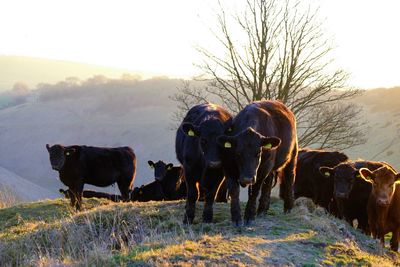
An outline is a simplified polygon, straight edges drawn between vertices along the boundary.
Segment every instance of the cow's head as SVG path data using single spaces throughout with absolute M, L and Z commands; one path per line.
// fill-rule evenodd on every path
M 164 179 L 167 174 L 168 171 L 172 170 L 173 166 L 173 164 L 171 163 L 167 164 L 160 160 L 155 163 L 153 161 L 149 160 L 148 163 L 150 167 L 150 168 L 154 169 L 154 176 L 156 180 L 161 181 Z
M 51 146 L 48 144 L 46 144 L 46 147 L 49 153 L 50 161 L 51 165 L 54 170 L 59 171 L 64 167 L 65 163 L 69 158 L 74 156 L 76 152 L 76 149 L 71 147 L 65 147 L 61 145 L 58 144 Z
M 217 137 L 226 133 L 229 129 L 231 125 L 232 121 L 231 119 L 223 123 L 218 119 L 213 119 L 211 120 L 207 120 L 197 126 L 191 123 L 187 122 L 182 124 L 182 129 L 185 134 L 190 137 L 194 138 L 198 138 L 200 150 L 204 157 L 206 165 L 211 168 L 215 168 L 221 166 L 221 159 L 217 143 Z
M 390 205 L 392 199 L 396 188 L 396 184 L 400 184 L 400 173 L 396 173 L 392 168 L 385 166 L 379 168 L 374 171 L 370 171 L 369 169 L 365 168 L 360 168 L 360 174 L 363 179 L 368 182 L 372 184 L 372 194 L 374 194 L 376 198 L 376 205 L 385 207 Z
M 334 197 L 337 199 L 347 199 L 349 196 L 354 184 L 355 180 L 360 177 L 359 171 L 350 164 L 346 163 L 342 163 L 332 168 L 328 167 L 320 167 L 321 174 L 327 178 L 332 179 L 333 177 L 334 189 Z
M 257 171 L 261 161 L 261 157 L 263 153 L 269 153 L 270 151 L 275 149 L 280 145 L 281 141 L 279 137 L 266 137 L 251 128 L 245 130 L 234 136 L 229 136 L 223 135 L 218 138 L 218 144 L 230 154 L 232 155 L 239 170 L 239 183 L 244 187 L 250 184 L 254 184 L 256 180 Z

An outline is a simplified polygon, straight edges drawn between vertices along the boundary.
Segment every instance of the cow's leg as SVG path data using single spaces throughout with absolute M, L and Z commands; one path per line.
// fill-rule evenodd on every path
M 76 196 L 77 200 L 76 207 L 77 210 L 81 210 L 82 204 L 82 197 L 84 184 L 83 183 L 78 185 L 77 184 Z
M 117 184 L 121 194 L 122 199 L 125 203 L 126 202 L 130 200 L 131 187 L 130 189 L 131 183 L 131 182 L 128 178 L 127 180 L 127 176 L 123 176 L 118 179 Z
M 283 175 L 280 186 L 280 196 L 284 201 L 284 212 L 288 212 L 293 208 L 294 202 L 293 189 L 293 185 L 295 180 L 295 176 L 297 156 L 297 146 L 292 153 L 292 157 L 289 162 L 284 168 L 282 173 Z
M 187 190 L 187 195 L 185 211 L 184 220 L 183 219 L 184 224 L 192 224 L 194 219 L 195 215 L 196 202 L 199 194 L 196 185 L 197 181 L 194 174 L 191 173 L 185 170 L 185 178 Z
M 215 201 L 218 202 L 222 202 L 227 203 L 228 201 L 228 190 L 226 180 L 223 178 L 219 186 L 218 187 L 218 192 L 217 190 Z
M 392 237 L 390 243 L 391 249 L 396 252 L 398 251 L 399 243 L 399 236 L 400 230 L 398 227 L 396 230 L 392 232 Z
M 218 190 L 218 188 L 223 179 L 223 175 L 222 170 L 208 170 L 203 178 L 203 184 L 205 188 L 205 201 L 203 213 L 203 222 L 206 223 L 211 223 L 213 218 L 213 206 L 215 197 Z
M 239 200 L 240 192 L 240 188 L 239 183 L 235 180 L 227 178 L 227 184 L 229 192 L 231 199 L 231 217 L 232 221 L 235 226 L 241 226 L 242 224 L 241 212 L 240 205 L 240 198 Z
M 260 177 L 257 177 L 256 183 L 253 185 L 249 186 L 248 193 L 248 200 L 246 206 L 244 218 L 245 222 L 246 225 L 250 225 L 255 219 L 256 211 L 256 204 L 258 195 L 262 185 L 265 179 L 265 177 L 262 179 L 257 179 Z
M 70 203 L 71 207 L 76 207 L 77 200 L 76 195 L 76 191 L 75 187 L 70 186 L 68 190 L 69 190 Z
M 259 215 L 268 211 L 269 210 L 270 202 L 270 198 L 272 187 L 272 185 L 275 175 L 278 175 L 271 172 L 264 181 L 262 185 L 261 191 L 261 195 L 259 201 L 258 209 L 257 210 L 257 214 Z

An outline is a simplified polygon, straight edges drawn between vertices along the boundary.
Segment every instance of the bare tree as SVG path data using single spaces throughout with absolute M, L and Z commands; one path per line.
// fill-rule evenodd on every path
M 324 36 L 323 24 L 317 18 L 318 10 L 302 6 L 299 1 L 259 0 L 247 0 L 245 12 L 227 15 L 222 4 L 217 16 L 218 28 L 214 35 L 226 53 L 221 56 L 201 47 L 197 49 L 204 56 L 204 62 L 198 66 L 208 80 L 207 86 L 201 89 L 185 84 L 173 98 L 179 103 L 177 117 L 183 114 L 192 104 L 215 98 L 234 113 L 238 112 L 247 104 L 257 100 L 268 99 L 277 99 L 289 106 L 297 117 L 299 132 L 299 142 L 301 146 L 309 146 L 347 148 L 365 142 L 358 120 L 360 109 L 342 102 L 359 94 L 358 90 L 345 88 L 348 74 L 342 70 L 330 71 L 332 65 L 330 40 Z

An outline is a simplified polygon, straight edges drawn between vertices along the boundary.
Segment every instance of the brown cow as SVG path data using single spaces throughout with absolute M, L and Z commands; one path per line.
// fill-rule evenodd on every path
M 380 239 L 382 246 L 384 246 L 384 235 L 392 231 L 392 238 L 390 242 L 391 248 L 394 252 L 398 250 L 398 246 L 400 230 L 400 173 L 396 173 L 390 166 L 384 166 L 373 171 L 366 168 L 361 168 L 359 171 L 363 179 L 372 184 L 372 190 L 368 202 L 368 220 L 373 237 Z

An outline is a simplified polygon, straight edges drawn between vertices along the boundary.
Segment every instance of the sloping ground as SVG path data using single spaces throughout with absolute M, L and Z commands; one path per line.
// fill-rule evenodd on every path
M 4 168 L 0 167 L 0 203 L 1 201 L 2 194 L 6 192 L 13 194 L 15 198 L 21 201 L 32 201 L 40 199 L 44 199 L 52 197 L 57 197 L 57 194 L 43 188 L 27 180 L 20 177 L 14 173 L 11 172 Z
M 84 265 L 128 266 L 209 266 L 218 265 L 241 266 L 278 265 L 357 265 L 390 266 L 400 264 L 397 254 L 379 248 L 377 242 L 349 227 L 345 223 L 327 215 L 308 200 L 301 199 L 296 202 L 296 206 L 290 214 L 282 214 L 282 201 L 274 199 L 269 214 L 258 218 L 253 227 L 232 228 L 229 218 L 229 204 L 217 204 L 215 210 L 215 224 L 200 224 L 202 203 L 198 205 L 195 224 L 191 226 L 184 226 L 181 222 L 184 206 L 184 202 L 114 203 L 93 199 L 84 201 L 84 211 L 79 213 L 71 212 L 65 200 L 59 200 L 31 203 L 0 210 L 0 262 L 4 265 L 65 265 L 69 266 Z

